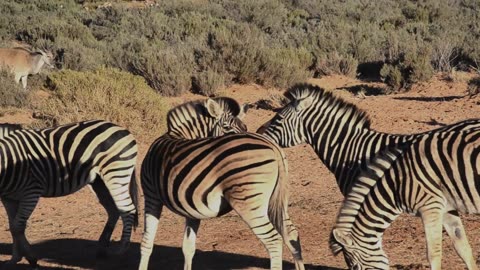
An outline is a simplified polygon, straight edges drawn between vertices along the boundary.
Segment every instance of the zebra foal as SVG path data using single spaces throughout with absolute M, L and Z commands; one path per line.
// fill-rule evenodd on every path
M 480 214 L 480 127 L 458 132 L 440 132 L 419 137 L 409 145 L 388 150 L 376 157 L 354 185 L 351 192 L 347 196 L 338 216 L 336 225 L 332 232 L 331 243 L 332 251 L 336 254 L 342 251 L 348 266 L 352 269 L 389 269 L 388 259 L 383 250 L 381 240 L 384 232 L 400 213 L 405 212 L 420 216 L 424 226 L 426 238 L 428 259 L 432 270 L 441 269 L 442 247 L 442 223 L 449 235 L 465 235 L 465 231 L 448 213 L 453 211 L 468 214 Z M 455 248 L 465 250 L 463 259 L 469 269 L 478 269 L 467 242 L 454 241 Z
M 185 260 L 184 269 L 188 270 L 192 268 L 192 261 L 195 251 L 195 242 L 200 220 L 222 216 L 234 209 L 262 242 L 268 251 L 271 259 L 271 269 L 282 269 L 282 236 L 294 256 L 296 269 L 304 269 L 297 231 L 289 219 L 287 211 L 287 174 L 286 161 L 281 149 L 263 136 L 256 134 L 245 133 L 246 127 L 240 120 L 243 111 L 234 100 L 221 98 L 204 102 L 188 103 L 172 109 L 167 116 L 168 132 L 156 140 L 151 146 L 142 164 L 141 182 L 145 197 L 145 233 L 142 241 L 140 269 L 147 269 L 159 220 L 163 206 L 186 219 L 185 233 L 182 248 Z
M 57 197 L 71 194 L 89 184 L 108 213 L 108 220 L 99 240 L 101 249 L 100 254 L 104 252 L 109 243 L 114 228 L 120 215 L 123 221 L 123 228 L 120 246 L 114 253 L 123 253 L 129 245 L 132 227 L 138 225 L 137 200 L 137 188 L 134 171 L 137 157 L 137 147 L 135 139 L 127 130 L 109 122 L 98 120 L 93 120 L 44 129 L 22 129 L 18 126 L 4 124 L 0 126 L 0 198 L 6 210 L 13 242 L 12 258 L 8 261 L 6 265 L 14 265 L 25 256 L 32 266 L 37 267 L 37 260 L 25 235 L 26 223 L 36 206 L 40 197 Z

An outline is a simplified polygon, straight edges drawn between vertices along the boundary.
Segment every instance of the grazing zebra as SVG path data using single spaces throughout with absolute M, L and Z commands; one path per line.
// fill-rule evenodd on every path
M 342 194 L 346 195 L 360 172 L 374 158 L 377 153 L 401 143 L 407 143 L 417 137 L 442 131 L 458 131 L 476 127 L 480 127 L 480 119 L 473 119 L 460 122 L 424 133 L 409 135 L 396 135 L 383 133 L 375 131 L 370 128 L 370 121 L 365 112 L 348 103 L 319 87 L 307 84 L 299 84 L 288 90 L 285 95 L 291 102 L 281 109 L 274 117 L 257 131 L 262 133 L 283 147 L 291 147 L 305 142 L 311 145 L 319 157 L 326 166 L 335 176 Z M 450 220 L 454 220 L 463 233 L 463 226 L 457 212 L 453 211 L 448 213 Z M 464 246 L 469 246 L 466 234 L 454 235 L 454 242 L 462 242 Z M 463 259 L 472 251 L 467 251 L 463 248 L 458 249 L 455 245 L 457 251 Z
M 137 155 L 137 146 L 134 137 L 125 129 L 108 122 L 97 120 L 93 120 L 44 129 L 23 129 L 10 125 L 0 125 L 0 133 L 4 136 L 0 138 L 0 198 L 7 212 L 13 243 L 12 257 L 6 264 L 16 264 L 24 255 L 32 266 L 37 266 L 37 260 L 25 236 L 26 223 L 33 211 L 40 197 L 58 197 L 74 193 L 90 183 L 100 202 L 105 208 L 108 214 L 108 220 L 100 237 L 101 252 L 108 246 L 112 232 L 120 215 L 123 221 L 123 229 L 120 246 L 115 253 L 123 253 L 129 245 L 132 227 L 138 225 L 137 201 L 137 188 L 134 173 Z
M 142 243 L 140 269 L 147 269 L 160 216 L 164 205 L 174 212 L 186 218 L 186 224 L 182 250 L 185 258 L 184 269 L 191 269 L 195 248 L 196 235 L 201 219 L 215 218 L 223 215 L 234 209 L 262 242 L 268 251 L 271 259 L 271 269 L 282 269 L 282 236 L 293 255 L 297 269 L 304 269 L 298 232 L 290 220 L 287 211 L 287 167 L 286 160 L 281 149 L 262 135 L 245 133 L 246 127 L 238 118 L 240 107 L 231 100 L 217 99 L 204 102 L 188 103 L 172 109 L 167 116 L 168 132 L 156 140 L 151 146 L 142 164 L 141 182 L 145 197 L 145 231 Z
M 337 223 L 332 233 L 331 246 L 333 252 L 338 253 L 343 250 L 347 264 L 352 269 L 389 269 L 388 260 L 382 248 L 381 238 L 384 232 L 400 213 L 405 212 L 420 216 L 423 222 L 426 236 L 428 259 L 432 270 L 441 269 L 442 245 L 442 223 L 449 235 L 465 235 L 463 228 L 458 226 L 448 213 L 453 211 L 468 214 L 480 214 L 480 127 L 458 132 L 439 132 L 418 137 L 409 145 L 388 150 L 376 157 L 356 182 L 347 196 L 338 216 Z M 458 242 L 454 243 L 456 249 L 464 249 L 467 256 L 463 258 L 469 269 L 478 269 L 470 247 Z

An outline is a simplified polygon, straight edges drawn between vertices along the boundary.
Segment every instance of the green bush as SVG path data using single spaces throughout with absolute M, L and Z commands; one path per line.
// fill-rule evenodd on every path
M 194 67 L 193 53 L 187 48 L 180 47 L 176 48 L 169 48 L 163 49 L 151 47 L 130 58 L 130 70 L 135 74 L 143 76 L 151 87 L 159 92 L 163 95 L 170 96 L 176 96 L 184 93 L 191 89 L 192 80 L 191 79 Z
M 404 80 L 402 74 L 400 70 L 397 66 L 393 66 L 387 64 L 382 67 L 380 74 L 384 80 L 385 83 L 389 86 L 395 91 L 399 89 L 403 86 L 404 82 Z
M 28 102 L 28 91 L 24 90 L 20 83 L 17 84 L 14 79 L 14 75 L 9 72 L 5 70 L 0 70 L 0 107 L 9 107 L 22 108 L 27 106 Z
M 51 92 L 50 97 L 36 107 L 37 113 L 46 116 L 51 121 L 45 125 L 66 123 L 92 119 L 103 119 L 111 121 L 129 129 L 136 136 L 148 139 L 154 138 L 165 131 L 165 118 L 168 106 L 158 94 L 146 84 L 144 78 L 113 69 L 101 69 L 94 71 L 81 72 L 68 70 L 50 74 L 48 80 L 48 88 Z
M 479 68 L 480 59 L 480 21 L 478 17 L 478 1 L 466 0 L 454 5 L 451 0 L 426 0 L 422 1 L 400 0 L 362 1 L 292 0 L 230 0 L 218 1 L 174 0 L 156 1 L 156 5 L 145 7 L 125 1 L 113 0 L 113 4 L 96 8 L 107 2 L 99 0 L 32 0 L 0 1 L 0 44 L 8 44 L 13 39 L 38 47 L 49 47 L 54 51 L 57 63 L 65 68 L 82 71 L 93 70 L 103 66 L 118 68 L 144 77 L 149 85 L 164 95 L 177 95 L 203 84 L 201 91 L 210 92 L 220 84 L 223 76 L 224 86 L 234 82 L 247 83 L 259 83 L 281 86 L 300 80 L 312 73 L 316 76 L 332 74 L 344 74 L 354 78 L 358 64 L 383 63 L 397 68 L 384 73 L 395 73 L 392 84 L 398 85 L 397 75 L 401 73 L 401 87 L 430 78 L 434 71 L 448 71 L 451 67 L 467 71 L 471 66 Z
M 409 83 L 414 83 L 428 80 L 433 76 L 434 72 L 430 59 L 431 59 L 431 51 L 430 47 L 426 46 L 418 49 L 417 51 L 407 54 L 403 63 L 401 63 L 403 67 L 407 72 L 406 79 Z
M 289 49 L 279 48 L 277 49 L 267 49 L 263 51 L 262 60 L 262 67 L 259 80 L 261 84 L 284 88 L 299 82 L 303 82 L 313 75 L 308 71 L 308 67 L 311 65 L 312 61 L 311 55 L 304 49 Z

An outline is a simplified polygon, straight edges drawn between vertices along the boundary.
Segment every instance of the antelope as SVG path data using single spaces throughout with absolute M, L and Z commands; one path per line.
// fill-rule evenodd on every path
M 48 68 L 54 68 L 53 59 L 52 53 L 48 51 L 38 50 L 34 52 L 28 50 L 23 48 L 0 48 L 0 68 L 6 69 L 10 71 L 14 74 L 16 83 L 22 81 L 22 85 L 25 91 L 26 90 L 27 84 L 27 79 L 28 75 L 33 74 L 37 74 L 45 64 Z

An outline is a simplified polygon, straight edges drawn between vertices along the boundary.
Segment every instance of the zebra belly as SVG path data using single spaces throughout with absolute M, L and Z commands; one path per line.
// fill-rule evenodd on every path
M 98 176 L 95 170 L 91 170 L 88 174 L 84 176 L 79 179 L 72 179 L 68 177 L 65 177 L 61 179 L 57 179 L 55 183 L 50 181 L 46 182 L 46 187 L 45 193 L 41 196 L 46 197 L 60 197 L 69 195 L 74 193 L 78 191 L 89 184 L 93 183 Z M 98 181 L 102 181 L 100 178 Z
M 179 206 L 174 204 L 170 199 L 167 203 L 164 200 L 165 205 L 173 212 L 177 214 L 188 218 L 197 219 L 207 219 L 219 217 L 224 215 L 230 212 L 233 209 L 223 196 L 217 196 L 219 197 L 212 200 L 209 200 L 207 204 L 198 203 L 194 206 L 186 205 L 184 204 Z

